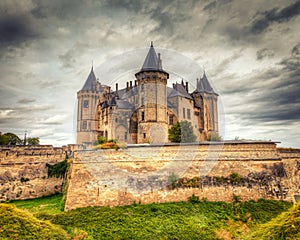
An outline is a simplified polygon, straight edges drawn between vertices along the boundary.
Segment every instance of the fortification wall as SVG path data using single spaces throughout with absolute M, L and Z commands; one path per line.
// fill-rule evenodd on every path
M 65 210 L 89 206 L 112 206 L 132 204 L 133 202 L 140 203 L 179 201 L 184 201 L 194 194 L 201 199 L 206 198 L 212 201 L 232 201 L 234 196 L 238 196 L 242 200 L 246 200 L 262 198 L 293 201 L 295 195 L 300 195 L 300 150 L 292 152 L 278 151 L 274 142 L 226 142 L 221 143 L 194 145 L 182 145 L 135 147 L 117 151 L 113 150 L 79 151 L 75 153 L 69 174 L 68 187 Z
M 62 191 L 63 178 L 48 178 L 48 171 L 46 165 L 47 163 L 51 165 L 64 160 L 66 155 L 65 154 L 66 149 L 62 148 L 56 148 L 50 145 L 41 145 L 37 146 L 24 146 L 0 147 L 0 201 L 14 200 L 17 199 L 27 199 L 50 195 Z

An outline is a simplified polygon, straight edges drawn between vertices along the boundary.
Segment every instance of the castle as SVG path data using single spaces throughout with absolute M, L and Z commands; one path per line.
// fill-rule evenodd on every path
M 152 41 L 150 48 L 140 71 L 135 74 L 135 80 L 126 83 L 126 88 L 122 89 L 118 89 L 118 84 L 116 82 L 115 91 L 111 91 L 111 87 L 100 83 L 97 79 L 92 68 L 90 73 L 82 89 L 77 92 L 78 105 L 77 116 L 77 144 L 91 144 L 100 136 L 110 139 L 116 139 L 123 142 L 135 144 L 136 143 L 163 143 L 168 142 L 168 129 L 178 122 L 182 121 L 186 121 L 190 122 L 198 141 L 205 141 L 211 132 L 218 132 L 218 116 L 217 103 L 218 95 L 211 86 L 205 74 L 200 79 L 197 79 L 196 88 L 191 94 L 189 91 L 189 86 L 188 82 L 175 83 L 171 88 L 167 86 L 169 77 L 169 73 L 164 70 L 162 66 L 162 61 L 160 53 L 156 54 Z

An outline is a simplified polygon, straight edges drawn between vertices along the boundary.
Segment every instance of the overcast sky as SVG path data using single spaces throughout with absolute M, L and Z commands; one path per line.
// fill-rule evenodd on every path
M 282 0 L 263 1 L 259 0 L 180 1 L 96 0 L 53 0 L 49 1 L 31 0 L 0 0 L 0 129 L 2 133 L 13 132 L 22 137 L 26 128 L 30 137 L 40 137 L 41 144 L 52 144 L 56 146 L 75 142 L 74 128 L 76 93 L 83 85 L 90 71 L 92 61 L 100 82 L 107 84 L 119 82 L 120 86 L 127 81 L 124 76 L 140 68 L 151 41 L 154 41 L 154 47 L 162 52 L 163 67 L 172 72 L 170 83 L 179 76 L 190 82 L 191 89 L 196 80 L 194 75 L 188 75 L 186 70 L 195 65 L 195 74 L 201 74 L 200 69 L 204 68 L 215 89 L 219 94 L 220 122 L 223 138 L 228 139 L 241 138 L 280 141 L 282 146 L 300 148 L 300 1 Z M 174 62 L 174 56 L 179 56 L 180 60 Z M 183 67 L 176 69 L 181 62 Z M 171 52 L 173 57 L 167 57 Z

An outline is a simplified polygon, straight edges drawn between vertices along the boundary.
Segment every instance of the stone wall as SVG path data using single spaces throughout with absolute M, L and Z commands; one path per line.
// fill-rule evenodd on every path
M 0 147 L 0 201 L 3 201 L 19 199 L 27 199 L 50 195 L 62 191 L 63 178 L 48 178 L 46 163 L 53 164 L 63 161 L 66 157 L 65 148 L 56 148 L 50 145 L 41 145 L 37 146 L 22 146 Z
M 274 142 L 251 142 L 233 141 L 222 143 L 212 143 L 175 145 L 171 144 L 163 146 L 137 146 L 118 151 L 112 150 L 78 151 L 74 153 L 68 179 L 68 188 L 65 207 L 66 211 L 74 208 L 90 206 L 115 206 L 136 203 L 144 203 L 178 201 L 185 201 L 193 194 L 201 199 L 206 198 L 212 201 L 232 201 L 235 195 L 244 200 L 263 198 L 293 201 L 295 195 L 300 195 L 300 150 L 289 151 L 285 150 L 278 150 Z

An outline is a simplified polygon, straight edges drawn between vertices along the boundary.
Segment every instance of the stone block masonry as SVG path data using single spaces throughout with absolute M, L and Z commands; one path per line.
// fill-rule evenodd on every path
M 64 148 L 56 148 L 50 145 L 41 145 L 37 146 L 24 146 L 2 147 L 0 149 L 0 201 L 35 198 L 49 195 L 63 191 L 62 188 L 63 179 L 54 177 L 48 178 L 46 163 L 51 164 L 51 165 L 65 160 L 66 154 Z
M 262 198 L 293 201 L 295 195 L 300 195 L 300 150 L 291 150 L 277 149 L 274 142 L 251 141 L 247 142 L 237 141 L 230 142 L 174 145 L 170 144 L 162 146 L 131 146 L 126 149 L 117 151 L 113 150 L 78 151 L 74 153 L 69 174 L 68 185 L 65 207 L 66 211 L 79 207 L 94 206 L 115 206 L 132 204 L 133 202 L 142 203 L 184 201 L 194 194 L 201 199 L 207 199 L 213 201 L 232 201 L 235 195 L 242 200 L 246 200 Z

